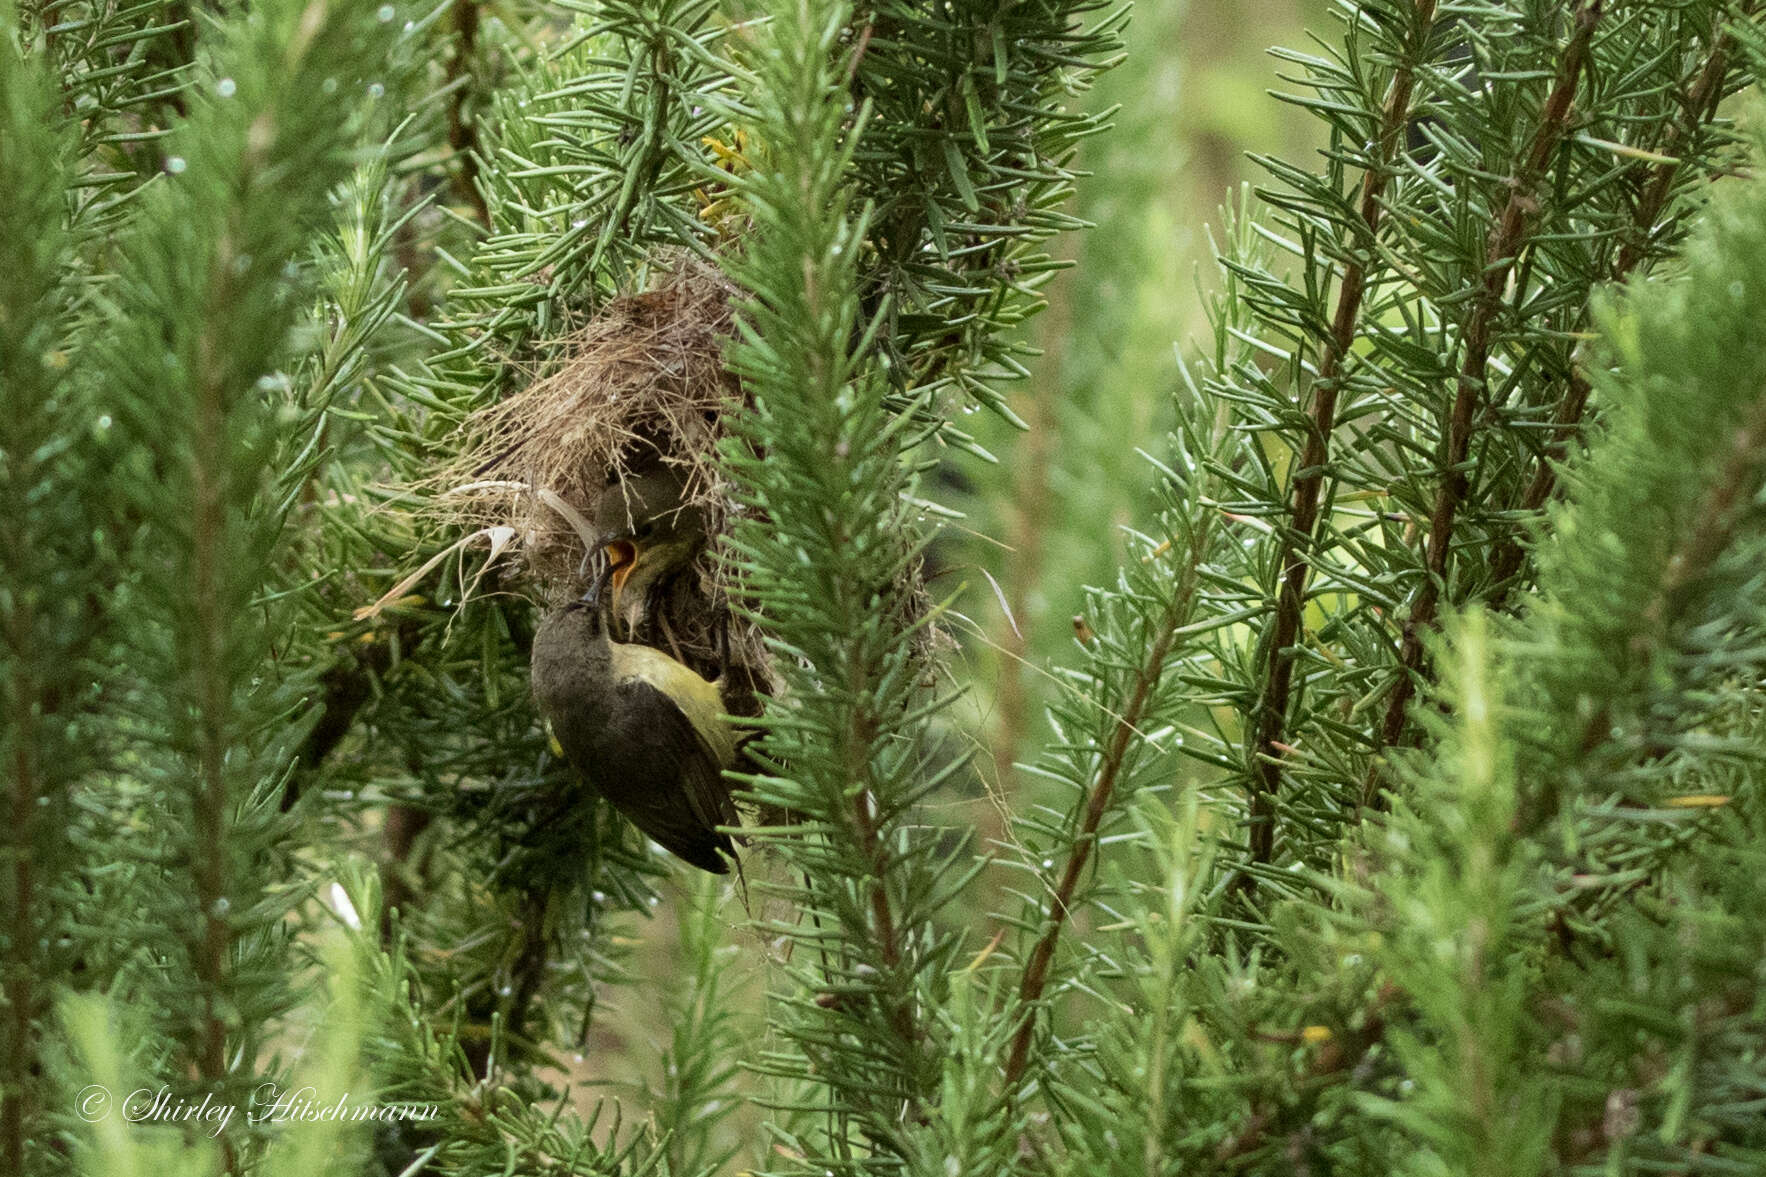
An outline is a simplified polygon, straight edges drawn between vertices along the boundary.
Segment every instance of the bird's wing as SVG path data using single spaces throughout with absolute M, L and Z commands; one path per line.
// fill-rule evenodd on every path
M 645 717 L 644 745 L 654 756 L 665 778 L 676 776 L 693 815 L 704 829 L 738 824 L 738 816 L 714 754 L 685 713 L 670 697 L 642 679 L 631 679 L 619 685 L 634 704 L 625 713 Z M 665 804 L 639 805 L 662 826 L 675 826 L 680 823 Z M 641 828 L 668 848 L 691 861 L 695 860 L 639 821 Z M 728 837 L 719 833 L 715 840 L 724 851 L 734 853 Z M 677 839 L 682 831 L 668 830 Z

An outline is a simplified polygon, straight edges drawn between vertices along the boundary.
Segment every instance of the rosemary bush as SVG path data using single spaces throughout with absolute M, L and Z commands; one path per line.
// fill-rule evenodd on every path
M 580 0 L 97 4 L 0 0 L 0 746 L 9 794 L 0 922 L 0 1171 L 24 1173 L 1489 1173 L 1749 1173 L 1766 1167 L 1763 676 L 1766 672 L 1766 195 L 1742 92 L 1766 64 L 1766 34 L 1750 1 L 1340 0 L 1306 51 L 1278 51 L 1285 100 L 1318 124 L 1318 155 L 1258 159 L 1267 179 L 1223 216 L 1203 333 L 1169 366 L 1133 356 L 1134 386 L 1020 414 L 1013 384 L 1039 362 L 1025 329 L 1086 227 L 1070 210 L 1084 144 L 1111 123 L 1081 95 L 1121 51 L 1160 53 L 1102 0 Z M 687 256 L 721 272 L 736 294 L 726 366 L 739 385 L 718 455 L 738 509 L 719 558 L 737 608 L 761 627 L 779 679 L 732 781 L 767 819 L 747 830 L 744 881 L 687 886 L 602 803 L 546 808 L 571 782 L 534 718 L 525 675 L 536 610 L 495 554 L 423 525 L 463 422 L 521 388 L 583 320 Z M 986 463 L 1050 461 L 1065 436 L 1144 492 L 1114 577 L 1086 589 L 1065 657 L 1003 717 L 1015 772 L 972 758 L 954 644 L 996 595 L 957 596 L 950 485 L 1051 486 Z M 426 1114 L 371 1123 L 251 1119 L 265 1084 Z M 1034 597 L 1049 516 L 1022 511 L 1000 603 Z M 240 1112 L 231 1122 L 94 1114 L 94 1088 Z M 1116 413 L 1172 426 L 1145 454 L 1109 458 Z M 654 1082 L 630 1045 L 652 1006 L 667 1020 Z

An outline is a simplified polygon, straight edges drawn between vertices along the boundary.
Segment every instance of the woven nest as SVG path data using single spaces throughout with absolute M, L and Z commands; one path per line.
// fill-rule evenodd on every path
M 669 652 L 708 678 L 722 678 L 725 702 L 733 715 L 760 715 L 763 697 L 778 693 L 770 658 L 755 622 L 736 613 L 718 554 L 735 509 L 716 462 L 732 409 L 745 402 L 741 386 L 723 367 L 723 351 L 734 330 L 733 287 L 715 268 L 685 258 L 651 291 L 618 297 L 557 345 L 557 355 L 525 389 L 467 419 L 452 461 L 424 483 L 430 519 L 444 531 L 466 536 L 454 548 L 487 543 L 506 583 L 511 573 L 527 581 L 546 607 L 556 607 L 580 597 L 587 587 L 595 508 L 611 486 L 661 465 L 683 475 L 687 501 L 701 509 L 708 543 L 691 565 L 659 587 L 643 630 L 631 638 Z M 901 595 L 910 621 L 921 619 L 929 606 L 917 561 L 902 571 Z M 913 625 L 911 642 L 929 660 L 949 643 L 937 626 Z M 398 598 L 442 557 L 437 557 L 381 599 Z
M 559 345 L 557 357 L 527 388 L 469 418 L 456 459 L 434 479 L 433 512 L 447 528 L 496 533 L 498 558 L 511 561 L 548 605 L 556 606 L 580 596 L 587 586 L 588 523 L 606 489 L 635 472 L 666 464 L 685 475 L 688 499 L 703 510 L 709 544 L 693 565 L 661 588 L 654 631 L 638 637 L 671 652 L 709 678 L 724 675 L 727 701 L 735 713 L 759 714 L 759 695 L 772 693 L 768 657 L 753 624 L 733 614 L 714 549 L 725 533 L 732 509 L 715 460 L 729 410 L 743 397 L 738 383 L 723 370 L 722 351 L 733 330 L 732 287 L 714 268 L 684 260 L 652 291 L 618 297 Z

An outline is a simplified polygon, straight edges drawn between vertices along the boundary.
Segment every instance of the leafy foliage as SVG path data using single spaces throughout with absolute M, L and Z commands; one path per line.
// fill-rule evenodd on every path
M 0 746 L 9 793 L 0 938 L 0 1168 L 23 1173 L 1436 1173 L 1748 1172 L 1761 1166 L 1763 592 L 1766 545 L 1766 194 L 1735 96 L 1766 64 L 1755 5 L 1343 0 L 1333 33 L 1279 59 L 1323 154 L 1261 158 L 1269 181 L 1225 216 L 1204 341 L 1183 351 L 1156 410 L 1137 386 L 1061 405 L 1009 393 L 1035 360 L 1023 329 L 1071 247 L 1081 148 L 1111 117 L 1076 100 L 1130 34 L 1126 10 L 1093 0 L 440 3 L 79 4 L 0 4 L 0 569 Z M 733 780 L 756 806 L 738 882 L 688 888 L 552 755 L 527 696 L 534 608 L 497 547 L 430 527 L 465 420 L 557 366 L 582 322 L 678 269 L 688 254 L 736 291 L 719 464 L 733 496 L 720 576 L 765 639 L 775 674 Z M 1149 510 L 1108 583 L 1086 589 L 1067 662 L 1050 673 L 1049 737 L 994 796 L 999 822 L 971 831 L 948 802 L 981 791 L 940 626 L 959 614 L 937 500 L 991 454 L 1051 462 L 1061 424 L 1088 417 L 1085 453 L 1110 455 L 1124 407 L 1174 426 L 1140 467 Z M 265 1081 L 426 1110 L 424 1118 L 359 1126 L 81 1123 L 90 1084 L 245 1106 Z M 636 1070 L 646 1006 L 669 1019 L 654 1081 Z M 1031 431 L 1015 451 L 967 413 Z

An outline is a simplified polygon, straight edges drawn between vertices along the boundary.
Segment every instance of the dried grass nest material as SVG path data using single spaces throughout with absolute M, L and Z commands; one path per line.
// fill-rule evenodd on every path
M 543 603 L 554 607 L 579 597 L 586 587 L 585 562 L 596 506 L 610 485 L 661 462 L 687 474 L 688 499 L 703 510 L 709 544 L 691 572 L 672 578 L 655 604 L 653 629 L 633 637 L 673 653 L 706 677 L 723 677 L 726 700 L 734 714 L 759 714 L 762 696 L 776 693 L 770 658 L 756 624 L 733 610 L 715 550 L 727 532 L 733 508 L 715 460 L 733 406 L 745 400 L 740 383 L 723 369 L 723 352 L 734 331 L 733 286 L 714 268 L 694 259 L 683 259 L 650 291 L 616 297 L 577 330 L 556 342 L 554 356 L 526 388 L 467 419 L 454 458 L 427 483 L 430 516 L 446 533 L 489 537 L 493 560 L 527 581 Z M 903 573 L 911 613 L 918 616 L 927 605 L 917 563 Z M 937 640 L 922 626 L 912 639 L 929 653 Z
M 681 263 L 652 291 L 615 298 L 579 329 L 556 343 L 556 356 L 527 388 L 473 415 L 465 425 L 457 457 L 438 475 L 435 502 L 443 523 L 466 530 L 506 525 L 515 528 L 510 553 L 546 599 L 554 604 L 581 594 L 585 548 L 581 530 L 569 515 L 591 519 L 603 491 L 632 470 L 660 460 L 689 474 L 689 497 L 706 511 L 708 535 L 722 534 L 728 511 L 714 459 L 727 409 L 742 393 L 722 367 L 722 349 L 733 329 L 732 286 L 713 269 L 698 262 Z
M 553 356 L 526 388 L 467 419 L 454 458 L 430 482 L 430 515 L 445 531 L 492 537 L 493 558 L 506 561 L 544 603 L 554 607 L 580 596 L 586 587 L 585 562 L 596 506 L 609 486 L 660 462 L 686 473 L 689 499 L 702 509 L 712 549 L 727 529 L 731 507 L 715 461 L 730 409 L 742 396 L 739 384 L 723 370 L 723 348 L 733 331 L 732 286 L 713 267 L 686 259 L 675 265 L 652 291 L 616 297 L 577 330 L 556 342 Z M 770 693 L 770 661 L 755 626 L 730 609 L 719 564 L 708 551 L 689 573 L 673 578 L 658 602 L 656 631 L 634 636 L 673 653 L 708 677 L 724 675 L 733 710 L 759 712 L 758 695 Z

